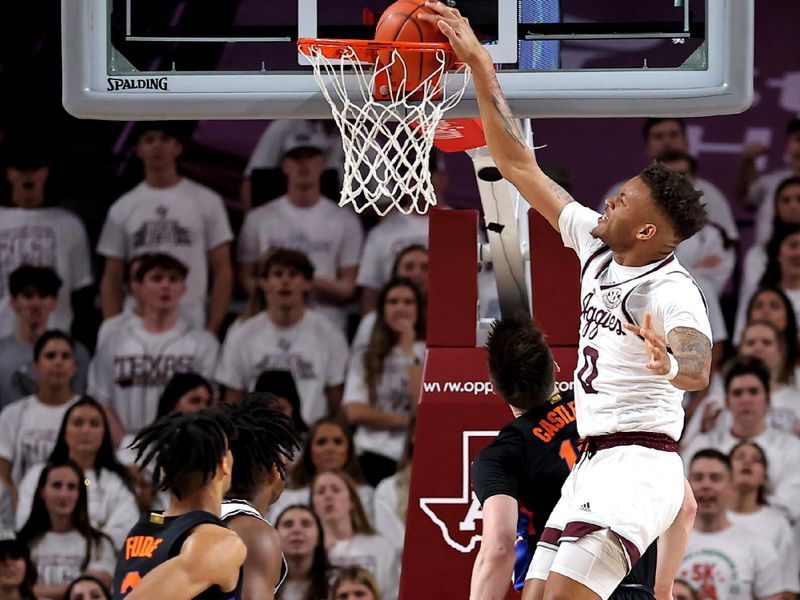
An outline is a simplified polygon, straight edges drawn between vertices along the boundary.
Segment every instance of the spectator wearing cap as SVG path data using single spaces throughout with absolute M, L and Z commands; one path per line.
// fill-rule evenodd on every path
M 252 153 L 245 170 L 242 186 L 242 198 L 243 210 L 245 214 L 252 208 L 252 193 L 251 178 L 254 169 L 277 169 L 281 167 L 283 156 L 283 149 L 287 139 L 298 134 L 314 134 L 322 137 L 325 142 L 326 170 L 333 170 L 337 172 L 339 182 L 343 180 L 344 158 L 341 136 L 333 120 L 307 120 L 285 119 L 271 121 L 262 134 Z
M 776 195 L 776 190 L 785 179 L 792 177 L 800 177 L 800 115 L 796 115 L 789 120 L 786 127 L 785 154 L 787 166 L 759 175 L 755 163 L 757 158 L 768 153 L 769 148 L 761 144 L 752 144 L 743 149 L 740 176 L 740 193 L 746 208 L 756 211 L 755 222 L 755 244 L 766 244 L 772 235 L 775 206 L 773 199 Z
M 13 334 L 0 339 L 0 409 L 14 401 L 35 393 L 38 387 L 38 380 L 32 367 L 33 349 L 37 340 L 48 328 L 49 317 L 57 307 L 58 299 L 58 291 L 61 285 L 61 280 L 52 268 L 25 265 L 18 268 L 11 273 L 8 286 L 11 299 L 11 306 L 16 316 L 16 325 Z M 71 386 L 73 391 L 78 394 L 85 392 L 90 354 L 82 344 L 75 342 L 75 358 L 77 365 L 77 372 Z
M 188 267 L 187 289 L 181 304 L 181 315 L 195 328 L 205 328 L 214 333 L 218 332 L 230 304 L 233 275 L 230 260 L 231 229 L 221 196 L 210 189 L 179 174 L 177 162 L 184 148 L 174 123 L 144 123 L 138 128 L 139 134 L 135 152 L 144 165 L 144 180 L 118 199 L 110 208 L 97 245 L 97 252 L 106 258 L 101 284 L 102 317 L 106 319 L 122 312 L 124 303 L 124 278 L 126 262 L 139 254 L 161 252 L 173 255 Z
M 57 305 L 50 315 L 48 327 L 70 331 L 73 319 L 72 296 L 81 292 L 93 283 L 88 239 L 84 226 L 78 217 L 64 208 L 46 205 L 45 190 L 50 171 L 50 159 L 40 152 L 21 147 L 11 149 L 6 174 L 11 190 L 11 206 L 0 206 L 0 336 L 12 334 L 15 328 L 15 316 L 8 287 L 9 275 L 20 265 L 50 266 L 62 280 Z
M 340 209 L 333 201 L 323 196 L 320 187 L 321 176 L 325 168 L 327 142 L 323 136 L 313 132 L 295 134 L 285 138 L 281 166 L 287 178 L 287 194 L 249 212 L 243 224 L 239 240 L 237 258 L 240 281 L 249 293 L 257 283 L 254 277 L 254 268 L 260 257 L 271 248 L 281 247 L 302 251 L 311 261 L 314 267 L 314 276 L 311 282 L 310 306 L 329 319 L 344 332 L 346 324 L 345 306 L 353 299 L 356 289 L 355 280 L 362 248 L 363 234 L 360 222 L 353 212 Z

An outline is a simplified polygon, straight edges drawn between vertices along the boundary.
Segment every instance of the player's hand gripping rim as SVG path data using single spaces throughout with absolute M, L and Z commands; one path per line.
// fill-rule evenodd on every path
M 644 316 L 643 322 L 640 327 L 630 324 L 624 324 L 626 329 L 644 338 L 646 349 L 651 358 L 646 366 L 650 371 L 657 375 L 664 376 L 668 376 L 672 368 L 672 364 L 667 349 L 665 338 L 656 333 L 652 324 L 652 313 L 646 312 Z
M 427 0 L 425 4 L 427 11 L 420 11 L 419 18 L 423 20 L 436 23 L 441 32 L 447 37 L 457 57 L 471 67 L 487 54 L 475 35 L 467 18 L 462 16 L 459 11 L 438 0 Z

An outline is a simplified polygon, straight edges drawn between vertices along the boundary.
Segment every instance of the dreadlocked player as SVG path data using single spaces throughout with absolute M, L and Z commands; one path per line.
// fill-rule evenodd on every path
M 230 443 L 235 437 L 235 428 L 223 414 L 202 411 L 194 414 L 171 414 L 142 429 L 133 442 L 137 451 L 137 462 L 144 466 L 154 461 L 155 484 L 158 489 L 171 492 L 171 502 L 165 513 L 148 513 L 130 530 L 120 553 L 115 574 L 113 592 L 115 600 L 151 600 L 155 598 L 169 598 L 173 600 L 241 600 L 241 568 L 246 556 L 246 547 L 237 534 L 227 528 L 219 516 L 223 497 L 230 487 L 233 461 Z
M 272 600 L 287 574 L 288 568 L 282 553 L 279 535 L 272 525 L 261 517 L 283 492 L 286 462 L 291 461 L 299 445 L 291 420 L 275 408 L 275 399 L 271 394 L 250 393 L 239 403 L 222 405 L 220 409 L 232 422 L 237 432 L 236 439 L 230 443 L 234 458 L 231 487 L 222 505 L 221 515 L 227 526 L 238 534 L 247 547 L 247 557 L 244 564 L 243 600 Z

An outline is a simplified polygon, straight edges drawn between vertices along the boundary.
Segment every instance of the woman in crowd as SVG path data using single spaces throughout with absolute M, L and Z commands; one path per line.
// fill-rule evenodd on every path
M 187 372 L 174 374 L 165 387 L 160 397 L 156 419 L 174 412 L 193 413 L 209 407 L 212 403 L 213 397 L 212 388 L 207 379 L 197 373 Z M 152 474 L 147 470 L 142 471 L 136 464 L 136 453 L 131 447 L 135 434 L 127 434 L 121 441 L 117 454 L 118 461 L 129 469 L 134 482 L 136 495 L 139 506 L 142 510 L 167 508 L 169 500 L 168 494 L 154 491 L 152 484 Z
M 781 182 L 776 188 L 773 198 L 774 206 L 773 235 L 780 230 L 788 226 L 800 224 L 800 177 L 789 177 Z M 742 266 L 742 281 L 740 287 L 740 301 L 744 304 L 753 294 L 765 272 L 768 261 L 768 245 L 756 243 L 746 253 Z M 736 340 L 746 322 L 743 317 L 744 306 L 740 306 L 737 318 Z
M 379 592 L 374 576 L 367 570 L 357 567 L 347 567 L 340 570 L 332 588 L 331 600 L 381 600 L 381 595 Z
M 746 323 L 757 321 L 766 321 L 772 324 L 781 334 L 784 340 L 787 356 L 796 362 L 800 362 L 800 334 L 797 327 L 797 322 L 791 302 L 784 292 L 776 285 L 767 285 L 759 288 L 753 295 L 748 303 L 746 313 Z
M 87 490 L 82 470 L 74 461 L 68 459 L 60 463 L 48 463 L 43 469 L 37 485 L 30 516 L 19 532 L 19 537 L 30 549 L 38 571 L 38 582 L 34 589 L 36 597 L 57 600 L 61 600 L 72 580 L 85 573 L 91 574 L 107 584 L 111 584 L 115 563 L 113 544 L 107 536 L 91 526 L 88 515 Z
M 282 511 L 275 522 L 275 527 L 281 539 L 281 546 L 288 565 L 288 574 L 277 596 L 278 600 L 327 600 L 331 568 L 327 557 L 322 526 L 316 514 L 306 505 L 295 504 L 289 506 Z
M 279 498 L 270 508 L 269 519 L 274 522 L 275 518 L 286 507 L 293 504 L 309 504 L 310 484 L 316 473 L 327 471 L 344 471 L 356 482 L 359 496 L 363 506 L 372 507 L 374 489 L 366 483 L 355 453 L 352 434 L 348 425 L 337 417 L 325 417 L 316 422 L 310 429 L 299 457 L 293 468 L 287 487 Z
M 396 473 L 380 482 L 375 490 L 374 501 L 374 517 L 375 527 L 397 550 L 400 555 L 403 551 L 408 504 L 408 498 L 411 473 L 415 424 L 416 419 L 412 416 L 406 435 L 404 450 Z
M 68 459 L 75 461 L 82 469 L 86 478 L 89 517 L 91 525 L 109 536 L 118 550 L 121 546 L 127 533 L 140 516 L 130 475 L 126 468 L 119 463 L 113 450 L 106 414 L 101 405 L 90 396 L 84 396 L 67 409 L 52 453 L 47 460 L 52 463 L 62 463 Z M 19 500 L 16 513 L 17 528 L 22 527 L 30 514 L 37 483 L 45 464 L 40 462 L 28 471 L 19 486 Z
M 26 544 L 18 539 L 2 539 L 0 543 L 0 600 L 36 600 L 33 591 L 37 576 L 36 567 L 31 558 L 29 549 Z
M 111 592 L 105 584 L 95 577 L 88 575 L 84 575 L 74 580 L 70 585 L 65 594 L 64 600 L 112 600 Z
M 755 357 L 761 359 L 768 369 L 770 376 L 771 403 L 767 419 L 769 426 L 800 434 L 800 380 L 796 376 L 795 358 L 787 350 L 787 344 L 777 328 L 770 321 L 752 321 L 744 328 L 737 352 L 737 357 Z M 713 373 L 707 396 L 695 411 L 686 427 L 681 440 L 683 446 L 690 444 L 698 434 L 709 432 L 713 429 L 723 430 L 730 427 L 731 421 L 730 415 L 724 408 L 724 387 L 722 376 Z
M 727 518 L 733 523 L 743 525 L 753 534 L 769 541 L 771 546 L 776 549 L 781 565 L 780 572 L 785 578 L 784 592 L 789 598 L 800 591 L 800 557 L 789 521 L 783 513 L 769 506 L 767 500 L 767 458 L 765 452 L 757 443 L 748 441 L 737 443 L 729 453 L 732 469 L 732 486 L 733 496 Z
M 375 576 L 383 597 L 387 600 L 391 600 L 397 597 L 399 574 L 399 559 L 397 551 L 385 538 L 375 532 L 368 520 L 351 478 L 342 472 L 330 471 L 317 474 L 312 483 L 311 488 L 312 507 L 321 521 L 329 559 L 333 567 L 359 566 L 372 572 Z
M 377 316 L 368 345 L 353 352 L 346 377 L 343 404 L 346 417 L 351 424 L 358 427 L 354 440 L 364 474 L 371 485 L 375 485 L 383 479 L 394 474 L 403 449 L 404 434 L 419 397 L 424 350 L 425 324 L 422 295 L 410 279 L 393 278 L 381 289 L 378 300 Z
M 392 277 L 401 277 L 411 280 L 417 287 L 424 301 L 427 297 L 428 281 L 428 250 L 424 245 L 414 244 L 402 249 L 396 256 L 392 271 Z M 371 311 L 364 315 L 361 320 L 353 340 L 352 345 L 354 351 L 368 344 L 377 318 L 378 311 Z
M 33 358 L 33 368 L 39 378 L 39 389 L 37 393 L 10 404 L 0 414 L 0 477 L 5 483 L 12 500 L 12 506 L 16 506 L 17 486 L 29 468 L 33 465 L 46 460 L 52 450 L 65 413 L 72 402 L 77 399 L 69 386 L 76 372 L 75 346 L 71 336 L 56 330 L 51 330 L 43 333 L 34 345 Z

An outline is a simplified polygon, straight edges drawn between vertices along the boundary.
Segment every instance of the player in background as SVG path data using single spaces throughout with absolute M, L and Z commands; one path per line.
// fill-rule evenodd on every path
M 174 413 L 163 417 L 141 430 L 133 443 L 138 452 L 137 463 L 145 466 L 152 461 L 156 487 L 171 494 L 170 506 L 162 513 L 147 513 L 129 532 L 118 559 L 112 592 L 115 600 L 151 600 L 157 598 L 168 598 L 172 600 L 240 600 L 241 596 L 241 568 L 246 556 L 246 548 L 242 540 L 220 520 L 220 509 L 225 494 L 230 487 L 233 462 L 229 441 L 235 437 L 235 428 L 222 414 L 202 411 L 194 414 Z
M 470 65 L 487 143 L 500 172 L 562 236 L 565 245 L 576 250 L 582 264 L 579 366 L 575 374 L 575 398 L 579 432 L 588 439 L 588 450 L 567 479 L 532 560 L 530 575 L 545 582 L 534 598 L 586 600 L 607 599 L 652 542 L 659 537 L 660 571 L 669 575 L 658 582 L 672 582 L 688 542 L 689 530 L 676 523 L 687 490 L 676 442 L 683 427 L 682 393 L 704 389 L 708 384 L 711 360 L 711 335 L 703 297 L 690 275 L 673 256 L 674 247 L 701 229 L 706 217 L 697 192 L 683 177 L 655 163 L 624 184 L 618 196 L 608 199 L 603 216 L 581 205 L 544 174 L 523 137 L 497 81 L 492 60 L 460 13 L 440 2 L 429 0 L 423 19 L 435 22 L 448 38 L 459 59 Z M 655 589 L 658 600 L 671 599 L 671 585 Z
M 276 398 L 270 394 L 250 393 L 241 402 L 233 404 L 224 403 L 219 408 L 231 421 L 236 430 L 236 438 L 229 443 L 234 459 L 231 486 L 222 505 L 221 517 L 228 527 L 239 535 L 248 550 L 244 564 L 242 600 L 273 600 L 288 571 L 279 536 L 274 527 L 262 517 L 283 492 L 287 464 L 291 462 L 299 446 L 297 435 L 289 418 L 276 408 Z
M 526 579 L 531 556 L 551 511 L 559 500 L 561 487 L 579 456 L 579 439 L 572 391 L 560 395 L 554 392 L 554 362 L 544 336 L 526 314 L 495 322 L 487 342 L 489 372 L 496 391 L 508 404 L 516 419 L 507 425 L 493 442 L 479 454 L 472 466 L 472 485 L 482 505 L 483 523 L 482 543 L 473 568 L 470 596 L 472 600 L 505 599 L 512 570 L 515 589 L 521 589 L 524 583 L 523 600 L 532 596 L 536 579 Z M 656 574 L 656 547 L 652 545 L 610 598 L 617 600 L 652 600 Z M 693 512 L 688 510 L 681 513 L 685 527 L 691 527 Z

